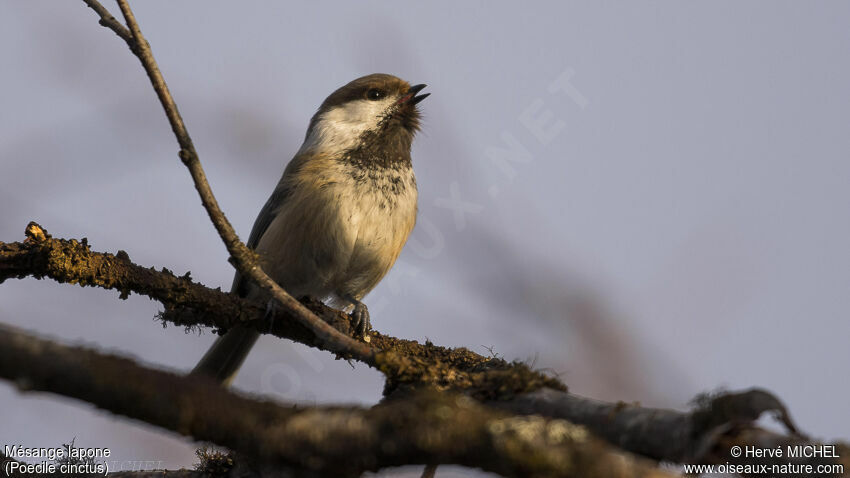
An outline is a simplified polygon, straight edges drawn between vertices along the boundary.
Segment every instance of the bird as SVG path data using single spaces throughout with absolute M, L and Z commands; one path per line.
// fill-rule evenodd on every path
M 313 296 L 351 313 L 356 333 L 363 337 L 371 328 L 369 310 L 362 300 L 379 282 L 393 266 L 416 223 L 418 191 L 411 158 L 412 141 L 420 128 L 421 115 L 418 106 L 431 93 L 419 94 L 426 84 L 413 85 L 393 75 L 376 73 L 358 78 L 337 89 L 325 99 L 310 120 L 303 143 L 286 167 L 281 178 L 255 220 L 246 246 L 257 252 L 262 269 L 293 297 Z M 217 339 L 190 373 L 215 379 L 226 387 L 230 384 L 259 336 L 256 329 L 236 325 Z M 267 301 L 272 312 L 275 304 L 265 292 L 236 272 L 230 292 L 250 300 Z

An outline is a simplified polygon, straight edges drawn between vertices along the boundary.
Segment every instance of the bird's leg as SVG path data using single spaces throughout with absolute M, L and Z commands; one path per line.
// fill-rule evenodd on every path
M 267 301 L 264 317 L 264 320 L 269 323 L 268 330 L 270 332 L 272 331 L 276 315 L 280 309 L 280 304 L 273 297 Z
M 351 296 L 345 296 L 344 299 L 354 306 L 353 310 L 350 315 L 354 322 L 354 327 L 357 335 L 364 336 L 371 328 L 369 311 L 366 305 L 359 300 Z

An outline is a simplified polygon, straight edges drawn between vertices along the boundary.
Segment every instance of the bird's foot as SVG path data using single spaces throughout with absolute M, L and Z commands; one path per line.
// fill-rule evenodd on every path
M 353 320 L 353 325 L 358 336 L 365 336 L 367 332 L 371 330 L 370 317 L 368 309 L 365 304 L 356 300 L 354 301 L 354 308 L 350 315 Z

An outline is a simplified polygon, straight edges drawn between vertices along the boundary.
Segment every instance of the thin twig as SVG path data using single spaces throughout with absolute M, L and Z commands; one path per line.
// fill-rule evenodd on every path
M 274 299 L 287 309 L 325 344 L 326 348 L 341 355 L 353 357 L 370 364 L 375 364 L 377 351 L 368 345 L 341 333 L 323 321 L 284 290 L 261 269 L 255 254 L 242 243 L 234 229 L 221 210 L 207 180 L 191 138 L 152 53 L 150 46 L 143 36 L 127 0 L 116 0 L 129 28 L 130 38 L 126 37 L 120 29 L 116 28 L 109 22 L 103 23 L 108 11 L 95 0 L 83 0 L 92 8 L 101 15 L 101 23 L 114 31 L 127 42 L 133 52 L 140 60 L 162 105 L 180 148 L 179 156 L 189 170 L 203 205 L 232 258 L 235 266 L 239 273 L 255 282 L 263 289 L 269 292 Z
M 96 0 L 83 0 L 86 4 L 96 12 L 100 17 L 100 25 L 108 28 L 115 32 L 120 37 L 130 44 L 133 40 L 131 32 L 125 27 L 104 7 Z

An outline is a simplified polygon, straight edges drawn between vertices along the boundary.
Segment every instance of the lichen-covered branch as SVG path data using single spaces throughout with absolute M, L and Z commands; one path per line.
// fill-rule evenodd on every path
M 326 343 L 318 339 L 286 310 L 281 310 L 274 320 L 265 320 L 265 306 L 194 282 L 187 274 L 180 277 L 165 269 L 146 268 L 132 263 L 126 253 L 119 251 L 116 255 L 92 251 L 87 240 L 69 240 L 52 238 L 40 225 L 31 222 L 26 229 L 27 240 L 16 243 L 0 243 L 0 281 L 31 276 L 41 279 L 46 277 L 61 282 L 119 290 L 123 297 L 132 292 L 146 295 L 162 303 L 167 310 L 162 319 L 183 326 L 207 326 L 226 329 L 240 323 L 252 326 L 259 331 L 327 350 Z M 442 389 L 461 391 L 483 399 L 505 398 L 544 387 L 565 390 L 565 386 L 554 377 L 530 369 L 526 364 L 509 362 L 495 357 L 483 357 L 464 348 L 451 349 L 388 336 L 373 331 L 370 335 L 375 359 L 371 364 L 387 377 L 386 392 L 427 384 Z M 318 316 L 343 333 L 352 333 L 350 317 L 315 300 L 305 299 L 305 304 Z
M 398 395 L 372 408 L 353 407 L 306 407 L 287 406 L 239 396 L 202 377 L 187 377 L 143 367 L 128 359 L 102 354 L 89 349 L 60 345 L 0 324 L 0 375 L 25 391 L 46 391 L 86 401 L 106 410 L 188 436 L 222 445 L 262 463 L 278 463 L 320 472 L 328 476 L 357 476 L 364 471 L 408 464 L 456 464 L 477 467 L 506 476 L 599 477 L 665 477 L 673 474 L 654 468 L 650 462 L 613 451 L 608 444 L 592 436 L 586 429 L 563 420 L 512 415 L 483 405 L 464 395 L 430 390 Z
M 808 443 L 804 437 L 794 435 L 796 428 L 784 407 L 773 395 L 763 391 L 719 395 L 708 400 L 692 412 L 648 408 L 626 403 L 608 403 L 569 394 L 557 379 L 529 369 L 525 364 L 507 362 L 499 358 L 482 356 L 462 347 L 454 349 L 392 337 L 372 331 L 372 345 L 382 351 L 378 356 L 395 357 L 381 369 L 387 377 L 386 394 L 398 395 L 426 386 L 440 390 L 461 392 L 515 413 L 559 418 L 585 426 L 595 434 L 624 450 L 658 460 L 678 462 L 723 462 L 724 455 L 718 444 L 736 440 L 745 432 L 750 445 L 775 442 L 778 435 L 750 426 L 764 412 L 776 412 L 791 434 L 779 436 L 787 440 Z M 86 240 L 54 239 L 37 224 L 31 223 L 26 230 L 27 240 L 21 243 L 0 243 L 0 281 L 11 278 L 34 277 L 119 290 L 123 296 L 132 292 L 147 295 L 163 303 L 168 310 L 162 319 L 185 326 L 203 325 L 223 329 L 239 323 L 251 325 L 260 331 L 320 348 L 322 343 L 314 340 L 309 330 L 284 312 L 270 324 L 264 318 L 264 305 L 194 283 L 188 275 L 178 277 L 169 271 L 142 267 L 131 262 L 126 253 L 110 254 L 92 251 Z M 351 333 L 350 316 L 305 298 L 304 303 L 315 313 L 344 333 Z

